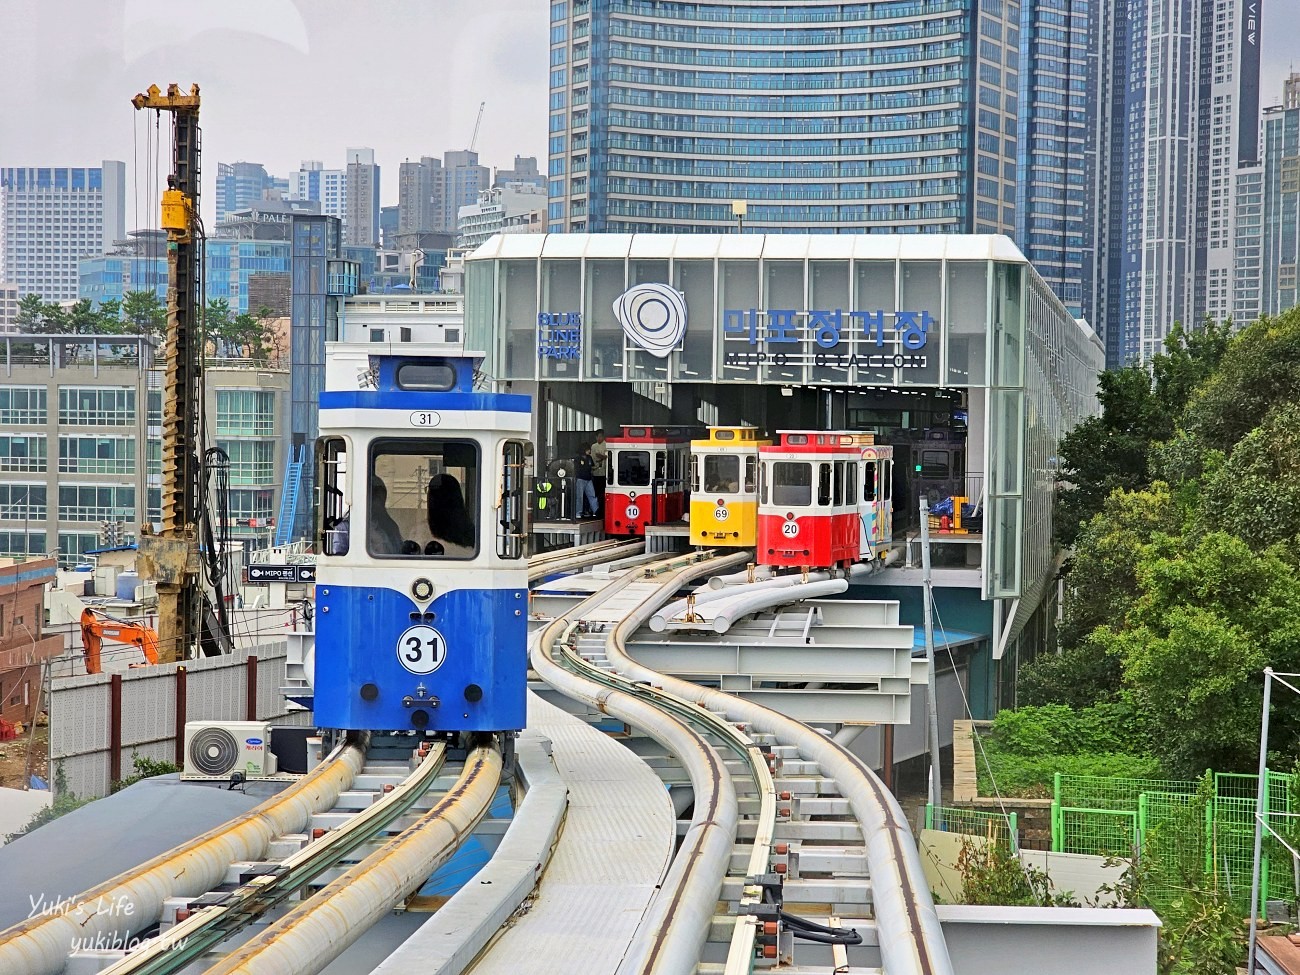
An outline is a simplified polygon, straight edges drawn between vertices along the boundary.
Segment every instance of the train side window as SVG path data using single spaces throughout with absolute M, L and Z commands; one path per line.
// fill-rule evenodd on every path
M 759 483 L 759 496 L 760 504 L 767 504 L 768 500 L 768 484 L 771 474 L 770 470 L 771 466 L 770 462 L 761 465 Z
M 693 453 L 690 458 L 689 473 L 689 489 L 694 493 L 699 493 L 702 491 L 701 482 L 701 456 Z
M 863 501 L 868 503 L 875 502 L 878 497 L 878 467 L 876 461 L 866 461 L 863 466 Z
M 945 478 L 949 476 L 949 452 L 945 450 L 921 450 L 920 473 L 923 478 Z
M 831 503 L 831 464 L 823 462 L 818 465 L 818 483 L 817 504 L 822 507 L 828 507 Z
M 953 452 L 953 465 L 952 472 L 954 477 L 964 477 L 965 473 L 964 460 L 964 452 L 959 450 Z
M 650 456 L 648 451 L 642 450 L 620 450 L 617 454 L 615 469 L 617 486 L 640 487 L 648 486 L 650 482 Z
M 845 462 L 836 460 L 833 464 L 833 504 L 841 507 L 844 503 L 844 494 Z
M 347 481 L 347 442 L 341 437 L 319 438 L 316 445 L 317 487 L 318 502 L 317 507 L 316 548 L 319 553 L 334 556 L 347 554 L 350 546 L 350 490 Z
M 893 461 L 887 459 L 880 462 L 880 477 L 879 481 L 881 488 L 880 492 L 886 502 L 892 500 L 892 467 Z
M 757 458 L 751 455 L 745 458 L 744 492 L 749 495 L 755 494 L 755 482 L 758 465 Z
M 846 464 L 845 479 L 845 497 L 850 504 L 854 504 L 857 497 L 857 491 L 858 465 L 856 462 L 850 462 Z
M 706 494 L 739 494 L 740 484 L 740 459 L 737 455 L 715 454 L 704 457 L 704 489 Z
M 502 458 L 500 496 L 498 515 L 497 551 L 499 558 L 515 560 L 524 557 L 526 530 L 524 521 L 525 473 L 525 445 L 518 441 L 507 441 L 502 448 Z
M 662 482 L 666 476 L 666 456 L 664 450 L 659 450 L 655 452 L 655 480 Z
M 772 467 L 772 504 L 780 506 L 806 506 L 812 503 L 812 475 L 811 464 L 807 462 L 773 462 Z
M 471 559 L 478 555 L 479 500 L 482 487 L 479 445 L 470 440 L 405 438 L 376 441 L 371 448 L 367 482 L 366 546 L 371 557 L 387 559 Z

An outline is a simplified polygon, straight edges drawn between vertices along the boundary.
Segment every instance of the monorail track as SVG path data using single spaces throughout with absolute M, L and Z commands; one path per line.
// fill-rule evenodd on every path
M 639 543 L 603 543 L 530 559 L 532 580 L 599 565 L 576 589 L 585 597 L 545 625 L 532 639 L 531 665 L 544 682 L 637 731 L 627 744 L 673 785 L 690 786 L 692 816 L 680 824 L 677 850 L 617 967 L 618 973 L 736 975 L 775 965 L 789 972 L 882 972 L 886 975 L 951 975 L 951 965 L 910 832 L 895 800 L 862 762 L 823 733 L 751 702 L 646 669 L 627 656 L 626 643 L 635 631 L 688 584 L 743 566 L 748 553 L 647 558 Z M 378 840 L 392 823 L 405 821 L 439 775 L 445 756 L 438 745 L 414 762 L 410 775 L 372 805 L 310 842 L 282 863 L 245 869 L 236 888 L 196 902 L 188 918 L 107 969 L 107 975 L 171 973 L 202 959 L 213 975 L 306 975 L 318 972 L 414 891 L 460 844 L 485 814 L 502 772 L 500 747 L 480 742 L 448 793 L 391 841 Z M 341 746 L 311 775 L 240 819 L 83 895 L 86 900 L 129 889 L 156 921 L 166 897 L 193 897 L 219 886 L 231 862 L 259 859 L 270 837 L 300 830 L 344 791 L 362 768 L 363 752 L 354 740 Z M 57 973 L 67 958 L 56 949 L 69 924 L 94 924 L 94 917 L 52 918 L 0 932 L 0 971 L 20 975 Z M 455 952 L 461 960 L 436 971 L 458 975 L 491 958 L 493 970 L 527 970 L 537 958 L 507 938 L 493 939 L 487 935 Z M 210 954 L 236 931 L 280 906 L 314 879 L 326 885 L 223 958 Z M 542 855 L 517 897 L 546 898 Z M 177 884 L 181 863 L 205 863 L 204 884 Z M 235 844 L 221 838 L 250 829 L 250 822 L 262 823 L 254 837 Z M 380 847 L 350 867 L 340 868 L 351 852 Z

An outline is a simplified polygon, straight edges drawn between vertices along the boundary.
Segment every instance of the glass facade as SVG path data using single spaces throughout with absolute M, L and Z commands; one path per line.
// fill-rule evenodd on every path
M 552 232 L 714 232 L 738 227 L 732 201 L 746 201 L 742 229 L 767 233 L 1012 232 L 1019 90 L 1020 3 L 1003 0 L 821 4 L 690 2 L 683 0 L 557 0 L 551 4 L 549 225 Z
M 1097 412 L 1097 376 L 1104 366 L 1104 351 L 1095 334 L 1077 322 L 1023 256 L 1004 237 L 753 237 L 552 235 L 546 238 L 498 238 L 467 259 L 466 344 L 487 350 L 484 372 L 504 380 L 588 383 L 654 380 L 681 383 L 825 387 L 829 389 L 966 390 L 982 407 L 970 422 L 980 426 L 987 507 L 983 575 L 986 598 L 1018 598 L 1046 580 L 1051 549 L 1051 501 L 1058 439 L 1081 419 Z M 668 303 L 680 299 L 680 335 L 665 356 L 654 355 L 637 330 L 638 314 L 658 325 L 658 298 Z
M 1030 262 L 1073 315 L 1094 321 L 1092 302 L 1094 263 L 1093 188 L 1096 177 L 1096 143 L 1094 129 L 1098 99 L 1095 73 L 1096 59 L 1090 56 L 1090 37 L 1097 0 L 1040 0 L 1022 5 L 1020 103 L 1025 109 L 1019 124 L 1019 177 L 1017 181 L 1016 240 Z
M 206 294 L 207 300 L 226 299 L 233 314 L 256 312 L 258 308 L 250 307 L 249 291 L 251 275 L 279 274 L 287 276 L 290 272 L 290 244 L 284 241 L 246 240 L 213 237 L 207 240 L 205 253 Z
M 1292 107 L 1275 107 L 1264 111 L 1264 166 L 1262 192 L 1263 226 L 1262 280 L 1261 311 L 1269 315 L 1277 315 L 1300 303 L 1300 292 L 1297 288 L 1297 268 L 1300 264 L 1300 104 Z

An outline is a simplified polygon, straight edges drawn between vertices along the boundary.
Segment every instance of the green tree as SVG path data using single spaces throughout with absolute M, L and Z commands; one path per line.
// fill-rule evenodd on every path
M 1054 521 L 1057 539 L 1063 545 L 1073 545 L 1082 526 L 1101 510 L 1105 501 L 1113 492 L 1138 490 L 1148 483 L 1147 459 L 1151 442 L 1172 430 L 1152 391 L 1150 374 L 1142 367 L 1130 366 L 1102 373 L 1099 379 L 1099 398 L 1103 409 L 1102 416 L 1085 419 L 1061 439 L 1058 449 L 1060 464 Z
M 1120 660 L 1125 681 L 1162 729 L 1151 746 L 1172 775 L 1189 778 L 1210 767 L 1218 771 L 1250 771 L 1257 761 L 1258 731 L 1264 665 L 1292 671 L 1300 664 L 1300 577 L 1278 549 L 1256 552 L 1240 539 L 1222 532 L 1178 538 L 1160 536 L 1144 549 L 1137 568 L 1138 597 L 1122 623 L 1096 628 L 1092 637 Z M 1282 713 L 1275 720 L 1271 737 L 1275 747 L 1293 752 L 1300 738 L 1300 716 Z
M 1159 532 L 1178 532 L 1181 516 L 1167 486 L 1158 481 L 1145 491 L 1115 492 L 1105 500 L 1101 511 L 1079 533 L 1066 576 L 1062 616 L 1058 631 L 1059 653 L 1041 656 L 1023 668 L 1018 679 L 1017 703 L 1031 705 L 1061 703 L 1080 708 L 1116 698 L 1122 688 L 1122 669 L 1119 660 L 1091 636 L 1097 627 L 1125 619 L 1137 596 L 1137 565 L 1147 546 Z
M 1300 534 L 1300 404 L 1287 403 L 1271 411 L 1262 424 L 1243 437 L 1230 457 L 1215 464 L 1205 477 L 1199 496 L 1199 523 L 1205 531 L 1219 529 L 1230 532 L 1258 550 L 1283 542 L 1294 542 Z
M 156 339 L 160 339 L 166 334 L 167 310 L 154 291 L 150 290 L 125 292 L 121 306 L 121 313 L 127 333 L 146 335 Z
M 274 314 L 270 309 L 263 307 L 256 314 L 244 313 L 237 316 L 231 321 L 229 330 L 231 344 L 239 356 L 261 363 L 268 363 L 275 343 L 275 332 L 273 326 Z
M 1278 317 L 1261 319 L 1240 332 L 1230 341 L 1214 373 L 1206 379 L 1189 401 L 1181 426 L 1192 436 L 1202 453 L 1216 448 L 1227 454 L 1277 406 L 1300 401 L 1300 308 L 1295 308 Z
M 16 329 L 20 332 L 38 334 L 42 332 L 45 304 L 40 296 L 35 294 L 27 294 L 20 299 L 14 322 Z
M 1175 436 L 1175 424 L 1196 392 L 1217 369 L 1231 343 L 1230 326 L 1208 323 L 1201 329 L 1189 332 L 1176 323 L 1165 342 L 1165 350 L 1154 358 L 1150 371 L 1141 366 L 1130 366 L 1101 373 L 1098 382 L 1102 416 L 1086 419 L 1063 437 L 1057 450 L 1060 461 L 1054 523 L 1058 543 L 1073 545 L 1082 526 L 1101 510 L 1105 501 L 1115 490 L 1130 491 L 1144 489 L 1153 476 L 1150 461 L 1154 446 Z

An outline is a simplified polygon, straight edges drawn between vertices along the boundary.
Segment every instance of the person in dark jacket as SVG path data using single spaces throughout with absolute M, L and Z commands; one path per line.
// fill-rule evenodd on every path
M 576 506 L 578 519 L 595 517 L 599 507 L 593 481 L 593 463 L 589 444 L 582 444 L 575 459 L 574 471 L 576 483 L 577 501 Z

